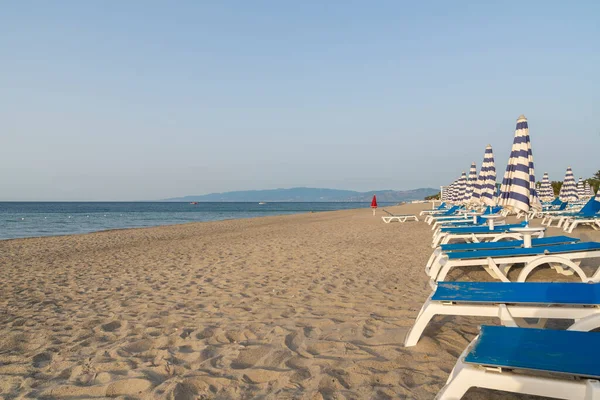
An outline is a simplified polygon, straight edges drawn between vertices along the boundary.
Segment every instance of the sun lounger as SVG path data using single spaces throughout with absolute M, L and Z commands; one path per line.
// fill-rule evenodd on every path
M 418 219 L 416 215 L 406 214 L 394 214 L 390 213 L 384 209 L 383 211 L 388 214 L 387 216 L 383 216 L 381 217 L 382 219 L 385 223 L 389 223 L 395 221 L 400 222 L 402 223 L 408 221 L 406 220 L 411 220 L 418 221 Z
M 439 315 L 497 317 L 504 326 L 529 326 L 522 318 L 533 318 L 540 319 L 538 324 L 545 324 L 545 319 L 563 319 L 576 320 L 570 329 L 575 329 L 593 324 L 600 325 L 600 284 L 575 283 L 523 282 L 440 282 L 424 304 L 405 340 L 405 346 L 415 346 L 433 316 Z
M 436 248 L 441 244 L 446 244 L 452 241 L 471 242 L 476 242 L 494 240 L 515 239 L 520 239 L 521 235 L 514 232 L 510 232 L 510 228 L 521 227 L 528 226 L 525 221 L 519 224 L 508 224 L 500 226 L 496 226 L 494 230 L 490 230 L 488 226 L 483 226 L 456 228 L 442 228 L 439 233 L 433 237 L 432 248 Z M 543 232 L 535 234 L 539 237 L 543 237 Z
M 577 213 L 571 216 L 566 218 L 563 222 L 564 230 L 570 234 L 577 226 L 582 225 L 590 225 L 594 230 L 598 230 L 600 227 L 600 202 L 595 200 L 595 198 L 591 198 L 581 210 Z
M 516 264 L 525 264 L 516 281 L 524 283 L 532 271 L 542 265 L 549 264 L 560 273 L 567 275 L 577 274 L 582 282 L 600 282 L 600 268 L 596 268 L 594 274 L 589 278 L 578 264 L 585 259 L 600 257 L 600 242 L 581 242 L 568 244 L 541 246 L 526 248 L 518 248 L 495 250 L 485 250 L 447 253 L 445 259 L 440 260 L 439 264 L 432 266 L 429 271 L 429 275 L 432 282 L 444 281 L 451 269 L 457 267 L 471 267 L 482 268 L 494 278 L 505 282 L 509 282 L 507 275 L 510 268 Z
M 424 210 L 420 212 L 420 216 L 433 213 L 440 212 L 447 210 L 446 203 L 444 202 L 442 202 L 437 208 L 429 210 Z
M 597 215 L 600 210 L 600 202 L 596 201 L 595 198 L 591 198 L 578 212 L 573 212 L 557 214 L 558 215 L 546 216 L 541 223 L 551 227 L 554 221 L 558 221 L 556 227 L 561 227 L 569 221 L 571 222 L 567 225 L 564 225 L 566 230 L 570 229 L 570 226 L 575 219 L 579 219 L 581 221 L 586 220 L 586 222 L 592 219 L 592 224 L 596 223 L 593 220 L 599 216 Z M 574 228 L 579 224 L 575 224 Z
M 600 332 L 565 331 L 493 326 L 482 326 L 479 334 L 460 356 L 445 385 L 435 398 L 439 400 L 460 400 L 470 387 L 476 387 L 561 399 L 578 400 L 591 400 L 600 398 L 600 364 L 598 360 L 600 356 Z
M 485 250 L 494 250 L 518 248 L 523 248 L 523 240 L 508 240 L 506 241 L 471 243 L 462 243 L 444 244 L 436 248 L 432 253 L 426 265 L 425 270 L 428 276 L 431 268 L 435 265 L 439 268 L 441 268 L 441 260 L 447 257 L 447 253 L 454 252 L 474 251 Z M 552 236 L 536 239 L 532 239 L 532 247 L 564 244 L 580 242 L 580 239 L 567 236 Z
M 452 206 L 452 207 L 446 210 L 442 210 L 439 212 L 433 212 L 426 216 L 425 221 L 429 224 L 437 218 L 441 218 L 445 217 L 456 218 L 458 214 L 457 215 L 457 211 L 462 207 L 458 206 Z
M 600 213 L 598 216 L 589 218 L 571 218 L 565 221 L 564 226 L 564 231 L 568 233 L 572 233 L 575 228 L 580 225 L 588 225 L 595 230 L 600 230 Z

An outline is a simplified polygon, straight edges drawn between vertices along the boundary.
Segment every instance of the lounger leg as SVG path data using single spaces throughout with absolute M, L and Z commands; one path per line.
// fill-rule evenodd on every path
M 462 362 L 462 356 L 461 356 L 454 368 L 447 383 L 436 396 L 434 400 L 460 400 L 469 389 L 477 384 L 480 380 L 485 378 L 485 372 L 467 365 Z
M 434 316 L 438 314 L 438 310 L 444 305 L 439 304 L 428 299 L 424 304 L 419 313 L 412 328 L 411 328 L 406 337 L 404 345 L 406 347 L 411 347 L 416 345 L 420 338 L 424 330 L 427 326 L 430 321 Z
M 461 398 L 470 387 L 478 387 L 503 391 L 570 400 L 577 400 L 586 399 L 594 400 L 598 399 L 599 393 L 598 381 L 593 380 L 581 381 L 570 381 L 563 379 L 544 378 L 517 374 L 509 372 L 500 372 L 488 371 L 481 367 L 464 364 L 461 358 L 457 363 L 457 368 L 460 362 L 463 366 L 455 376 L 437 395 L 436 400 L 456 400 Z
M 487 266 L 483 266 L 485 271 L 491 276 L 496 279 L 498 279 L 504 282 L 510 282 L 506 275 L 504 274 L 490 256 L 487 259 Z
M 441 248 L 437 247 L 434 251 L 430 257 L 425 267 L 425 271 L 428 276 L 429 276 L 429 272 L 431 269 L 433 265 L 435 265 L 439 264 L 439 261 L 442 255 L 442 253 Z
M 593 314 L 586 317 L 582 318 L 578 320 L 572 325 L 567 330 L 580 331 L 590 331 L 594 329 L 600 328 L 600 314 Z
M 597 380 L 595 380 L 590 379 L 586 381 L 586 391 L 584 400 L 600 400 L 600 382 Z
M 573 221 L 573 223 L 567 228 L 566 232 L 568 233 L 572 233 L 575 228 L 577 227 L 578 223 L 578 221 Z

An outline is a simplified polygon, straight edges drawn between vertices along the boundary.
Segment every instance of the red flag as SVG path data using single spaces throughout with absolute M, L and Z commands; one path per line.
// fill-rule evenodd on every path
M 377 208 L 377 202 L 376 195 L 374 195 L 371 203 L 371 207 L 373 208 Z

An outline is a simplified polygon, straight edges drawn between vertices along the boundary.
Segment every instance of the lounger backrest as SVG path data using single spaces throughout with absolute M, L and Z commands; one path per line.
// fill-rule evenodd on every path
M 595 198 L 591 198 L 577 214 L 577 216 L 588 217 L 594 216 L 594 214 L 598 213 L 599 210 L 600 212 L 600 202 L 596 201 Z
M 455 206 L 457 205 L 453 206 L 444 213 L 441 215 L 447 216 L 453 214 L 457 209 L 458 211 L 459 206 Z

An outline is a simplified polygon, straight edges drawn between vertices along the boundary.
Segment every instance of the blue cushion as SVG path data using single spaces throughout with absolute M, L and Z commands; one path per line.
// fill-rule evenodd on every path
M 479 338 L 474 346 L 465 358 L 465 362 L 478 365 L 560 373 L 584 377 L 600 378 L 600 332 L 585 332 L 490 326 L 482 326 Z
M 509 241 L 490 242 L 472 243 L 465 243 L 443 244 L 441 246 L 442 251 L 446 252 L 457 251 L 473 251 L 491 249 L 505 249 L 523 247 L 523 240 L 511 240 Z M 532 239 L 532 246 L 536 246 L 551 245 L 572 243 L 579 242 L 581 239 L 565 236 L 552 236 L 542 238 Z
M 542 304 L 567 305 L 600 305 L 600 284 L 596 283 L 534 282 L 439 282 L 431 300 L 445 302 L 491 303 Z
M 441 228 L 441 232 L 456 233 L 463 233 L 467 234 L 472 233 L 489 233 L 487 232 L 497 233 L 508 232 L 510 228 L 523 227 L 527 225 L 527 222 L 523 221 L 522 223 L 518 224 L 511 224 L 495 226 L 492 232 L 487 225 L 485 226 L 462 227 L 454 228 Z
M 450 259 L 477 259 L 490 257 L 492 258 L 503 257 L 552 254 L 568 253 L 586 251 L 596 251 L 600 250 L 600 242 L 581 242 L 569 244 L 540 246 L 529 248 L 492 249 L 490 250 L 470 251 L 462 252 L 451 252 L 446 255 Z

